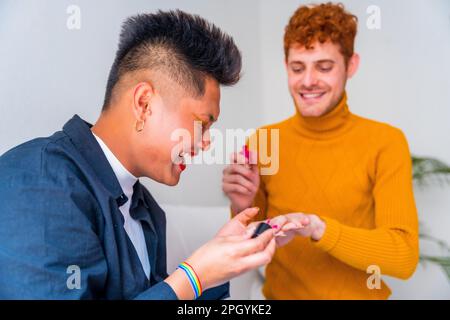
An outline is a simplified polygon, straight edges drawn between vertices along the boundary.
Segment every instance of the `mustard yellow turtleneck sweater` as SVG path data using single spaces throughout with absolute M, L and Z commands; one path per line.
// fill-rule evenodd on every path
M 349 112 L 345 94 L 343 99 L 330 113 L 318 118 L 305 118 L 299 113 L 282 122 L 264 127 L 270 136 L 270 130 L 279 128 L 279 171 L 273 175 L 261 175 L 261 184 L 253 205 L 261 208 L 257 220 L 262 220 L 282 214 L 300 212 L 317 214 L 326 224 L 326 230 L 321 240 L 317 242 L 298 236 L 287 245 L 278 249 L 272 261 L 267 267 L 263 292 L 267 299 L 386 299 L 392 293 L 383 281 L 380 289 L 369 289 L 366 282 L 372 273 L 367 273 L 367 268 L 373 265 L 378 266 L 382 274 L 405 279 L 411 276 L 418 262 L 418 221 L 412 187 L 412 173 L 410 153 L 406 139 L 400 130 L 386 124 L 365 119 Z

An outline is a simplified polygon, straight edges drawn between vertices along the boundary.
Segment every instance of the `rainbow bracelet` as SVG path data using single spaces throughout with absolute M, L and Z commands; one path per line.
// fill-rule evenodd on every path
M 186 262 L 184 262 L 180 264 L 178 268 L 182 269 L 186 274 L 193 288 L 194 293 L 195 295 L 195 299 L 197 299 L 202 293 L 202 287 L 199 278 L 193 268 Z

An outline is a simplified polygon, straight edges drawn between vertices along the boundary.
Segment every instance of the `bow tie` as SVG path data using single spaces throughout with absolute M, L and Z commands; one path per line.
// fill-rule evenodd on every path
M 137 207 L 141 206 L 145 206 L 148 210 L 150 208 L 149 204 L 147 202 L 144 191 L 145 189 L 138 179 L 138 181 L 134 184 L 133 189 L 133 193 L 130 206 L 130 212 L 134 211 Z
M 133 219 L 149 221 L 150 218 L 149 213 L 150 209 L 152 208 L 150 204 L 150 200 L 145 194 L 145 188 L 138 180 L 133 187 L 133 192 L 129 210 L 130 215 Z M 128 197 L 124 194 L 123 194 L 117 199 L 117 203 L 119 207 L 123 206 L 127 201 L 129 201 Z
M 152 220 L 150 214 L 152 207 L 150 204 L 150 200 L 149 195 L 146 195 L 146 190 L 144 186 L 138 180 L 133 187 L 133 193 L 129 211 L 130 215 L 133 219 L 147 222 L 153 232 L 155 231 L 154 229 Z

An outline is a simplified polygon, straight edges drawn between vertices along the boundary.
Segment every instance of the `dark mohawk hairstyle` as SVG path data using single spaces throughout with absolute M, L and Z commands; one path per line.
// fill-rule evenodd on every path
M 191 15 L 176 9 L 176 11 L 162 11 L 152 14 L 140 14 L 128 18 L 123 24 L 115 60 L 111 68 L 107 84 L 103 110 L 107 109 L 110 103 L 114 87 L 122 76 L 126 73 L 144 69 L 149 69 L 163 72 L 194 96 L 203 96 L 206 76 L 214 78 L 222 85 L 233 85 L 239 81 L 241 69 L 241 55 L 232 38 L 228 35 L 222 32 L 219 28 L 196 15 Z

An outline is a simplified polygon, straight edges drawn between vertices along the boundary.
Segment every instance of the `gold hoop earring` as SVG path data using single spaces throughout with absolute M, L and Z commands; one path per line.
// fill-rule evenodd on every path
M 137 132 L 141 132 L 144 128 L 145 124 L 145 121 L 138 121 L 140 120 L 136 121 L 135 128 L 135 129 Z

